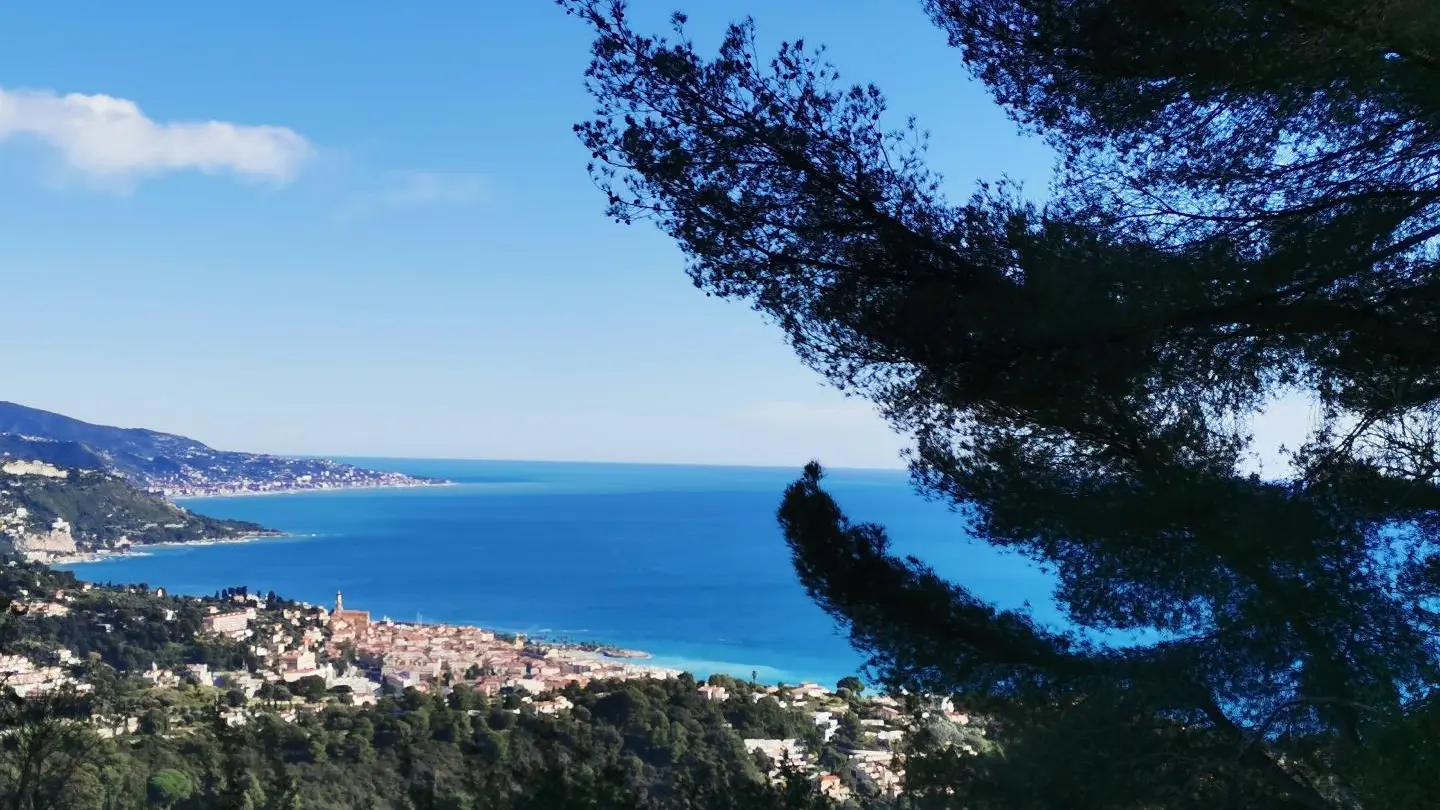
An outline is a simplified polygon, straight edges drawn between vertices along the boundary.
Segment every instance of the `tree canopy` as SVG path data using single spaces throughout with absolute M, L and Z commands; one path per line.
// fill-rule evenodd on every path
M 161 807 L 169 807 L 193 794 L 193 783 L 185 772 L 170 768 L 157 771 L 151 775 L 147 783 L 148 796 L 151 803 Z
M 576 126 L 617 221 L 650 220 L 679 244 L 695 284 L 709 294 L 746 301 L 780 327 L 801 358 L 844 392 L 867 398 L 914 441 L 910 466 L 921 489 L 956 506 L 972 536 L 1027 555 L 1055 571 L 1069 628 L 1040 627 L 1024 612 L 999 610 L 917 560 L 894 555 L 883 527 L 851 522 L 825 489 L 816 463 L 786 493 L 779 515 L 801 579 L 817 601 L 847 627 L 881 683 L 1010 707 L 1011 767 L 964 777 L 966 796 L 1010 807 L 1273 807 L 1406 806 L 1438 787 L 1418 730 L 1433 723 L 1437 660 L 1440 392 L 1440 7 L 1411 0 L 929 0 L 923 7 L 1020 126 L 1045 136 L 1061 156 L 1053 197 L 1037 204 L 1005 182 L 985 183 L 958 201 L 925 162 L 925 139 L 915 123 L 894 123 L 878 87 L 846 85 L 812 46 L 798 40 L 762 56 L 751 20 L 731 25 L 715 55 L 700 53 L 677 13 L 668 39 L 637 31 L 620 1 L 560 0 L 596 31 L 587 83 L 598 103 L 593 118 Z M 1314 403 L 1312 431 L 1280 467 L 1258 468 L 1250 421 L 1280 396 Z M 1106 631 L 1144 631 L 1148 642 L 1123 646 L 1099 640 Z

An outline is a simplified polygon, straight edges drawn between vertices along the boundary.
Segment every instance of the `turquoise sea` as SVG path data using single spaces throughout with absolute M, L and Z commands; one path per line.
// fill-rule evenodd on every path
M 504 630 L 617 644 L 650 651 L 660 664 L 691 670 L 702 677 L 718 671 L 747 677 L 755 670 L 764 681 L 834 680 L 856 671 L 862 660 L 799 585 L 774 516 L 784 487 L 801 472 L 795 469 L 482 461 L 346 459 L 366 466 L 450 479 L 458 485 L 432 488 L 351 491 L 186 500 L 195 512 L 254 521 L 293 535 L 243 544 L 155 548 L 150 553 L 71 567 L 82 578 L 105 582 L 146 583 L 180 593 L 205 594 L 238 584 L 326 605 L 343 589 L 346 605 L 401 619 L 472 624 Z M 902 471 L 833 470 L 827 482 L 852 519 L 883 523 L 900 552 L 916 554 L 981 595 L 1010 608 L 1031 601 L 1037 620 L 1056 621 L 1048 609 L 1051 581 L 1027 562 L 966 538 L 960 517 L 916 494 Z

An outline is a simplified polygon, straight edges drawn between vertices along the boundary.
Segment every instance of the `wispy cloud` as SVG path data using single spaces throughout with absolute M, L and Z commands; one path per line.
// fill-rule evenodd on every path
M 350 200 L 336 212 L 341 219 L 349 219 L 385 210 L 405 209 L 427 207 L 474 205 L 488 200 L 488 188 L 483 178 L 476 175 L 425 171 L 403 171 L 391 173 L 388 184 L 380 190 L 359 195 Z
M 774 401 L 757 404 L 733 411 L 729 429 L 738 446 L 764 447 L 759 451 L 752 449 L 751 463 L 797 464 L 816 457 L 829 466 L 844 467 L 894 468 L 900 466 L 901 450 L 910 443 L 882 418 L 872 403 L 858 398 L 840 398 L 827 401 Z
M 55 151 L 66 166 L 96 180 L 129 182 L 143 176 L 180 171 L 196 171 L 209 174 L 225 173 L 283 183 L 293 180 L 302 165 L 315 151 L 305 138 L 291 129 L 277 126 L 252 126 L 212 120 L 159 122 L 150 119 L 134 101 L 101 94 L 58 94 L 48 91 L 0 89 L 0 143 L 18 137 L 34 138 Z
M 739 416 L 745 421 L 779 427 L 794 428 L 804 427 L 836 429 L 872 428 L 880 424 L 880 417 L 871 403 L 857 399 L 849 399 L 836 403 L 805 403 L 788 401 L 765 403 L 744 409 Z

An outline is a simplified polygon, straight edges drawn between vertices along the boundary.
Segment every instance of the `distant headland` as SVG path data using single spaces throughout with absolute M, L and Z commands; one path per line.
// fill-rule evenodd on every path
M 123 478 L 139 489 L 171 498 L 261 494 L 361 488 L 430 486 L 450 482 L 364 468 L 324 458 L 299 458 L 242 452 L 217 450 L 191 438 L 139 428 L 123 428 L 93 424 L 58 414 L 9 402 L 0 402 L 0 459 L 48 463 L 62 468 L 100 471 Z
M 191 513 L 157 494 L 140 490 L 123 478 L 101 470 L 58 467 L 44 462 L 0 458 L 0 552 L 14 553 L 27 560 L 54 564 L 85 561 L 131 552 L 145 546 L 182 543 L 231 542 L 276 534 L 255 523 L 217 519 Z
M 198 516 L 173 503 L 180 498 L 443 485 L 451 482 L 371 469 L 323 458 L 295 458 L 214 449 L 192 438 L 145 429 L 104 426 L 9 402 L 0 402 L 0 552 L 13 552 L 28 560 L 55 564 L 90 561 L 133 552 L 144 546 L 181 543 L 239 542 L 279 534 L 257 524 Z

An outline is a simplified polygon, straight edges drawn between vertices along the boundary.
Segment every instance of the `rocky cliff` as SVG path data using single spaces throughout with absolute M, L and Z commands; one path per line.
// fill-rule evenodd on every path
M 58 519 L 48 530 L 40 531 L 21 529 L 11 538 L 12 549 L 28 560 L 46 559 L 56 557 L 68 557 L 76 554 L 80 551 L 68 523 Z

